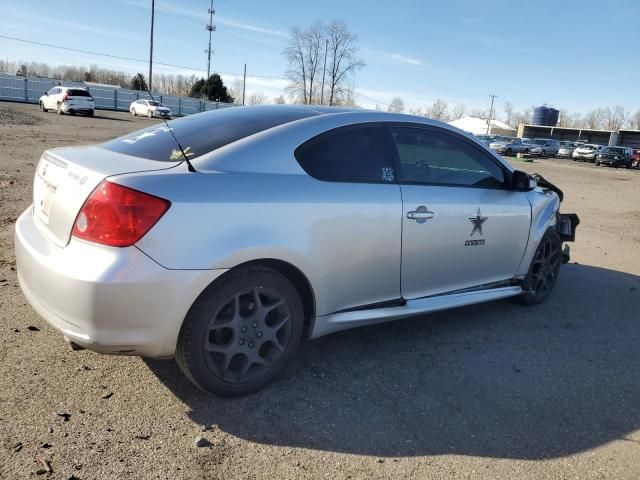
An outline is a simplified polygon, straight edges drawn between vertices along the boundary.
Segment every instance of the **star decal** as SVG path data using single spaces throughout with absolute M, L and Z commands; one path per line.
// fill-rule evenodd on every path
M 478 208 L 476 217 L 470 217 L 469 219 L 470 221 L 473 225 L 473 229 L 470 236 L 472 236 L 477 232 L 479 232 L 482 237 L 483 234 L 482 227 L 485 222 L 487 221 L 488 217 L 483 217 L 482 218 L 480 209 Z

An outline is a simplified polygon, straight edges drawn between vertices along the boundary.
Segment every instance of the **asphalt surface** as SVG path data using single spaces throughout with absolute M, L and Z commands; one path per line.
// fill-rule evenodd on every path
M 110 479 L 293 478 L 407 478 L 638 479 L 640 468 L 640 172 L 598 168 L 569 161 L 547 160 L 515 163 L 518 168 L 539 172 L 565 190 L 564 212 L 576 211 L 582 220 L 572 252 L 572 263 L 564 267 L 552 297 L 542 306 L 524 307 L 505 300 L 398 322 L 344 332 L 306 343 L 281 378 L 257 394 L 232 400 L 206 396 L 183 378 L 175 363 L 70 351 L 63 339 L 30 308 L 17 285 L 12 233 L 15 219 L 31 202 L 31 181 L 41 151 L 54 146 L 95 143 L 148 125 L 155 120 L 130 118 L 127 114 L 98 111 L 96 119 L 40 113 L 34 106 L 0 103 L 0 478 Z M 196 437 L 204 437 L 207 447 L 195 447 Z

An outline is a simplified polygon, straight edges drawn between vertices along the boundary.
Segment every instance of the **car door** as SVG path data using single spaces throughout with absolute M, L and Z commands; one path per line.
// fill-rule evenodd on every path
M 304 186 L 286 193 L 289 197 L 299 190 L 303 207 L 304 222 L 300 223 L 308 234 L 309 250 L 307 272 L 314 284 L 317 314 L 324 315 L 351 308 L 355 308 L 400 299 L 401 233 L 402 201 L 394 167 L 393 148 L 389 141 L 388 132 L 382 125 L 368 123 L 336 128 L 313 138 L 296 149 L 295 157 L 310 178 L 302 179 Z
M 59 91 L 58 87 L 53 87 L 55 88 L 50 89 L 45 99 L 45 107 L 49 109 L 52 109 L 56 107 L 56 96 L 58 89 Z
M 528 241 L 531 215 L 531 206 L 525 194 L 510 189 L 510 172 L 479 145 L 463 136 L 439 127 L 408 125 L 393 125 L 390 130 L 395 144 L 403 202 L 402 261 L 401 274 L 402 296 L 407 299 L 425 297 L 511 279 L 519 266 Z

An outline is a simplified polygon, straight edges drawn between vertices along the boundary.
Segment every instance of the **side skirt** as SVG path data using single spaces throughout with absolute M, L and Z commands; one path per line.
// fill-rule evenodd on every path
M 375 308 L 340 312 L 329 315 L 316 317 L 311 338 L 317 338 L 332 333 L 356 327 L 375 324 L 448 309 L 501 299 L 518 295 L 523 292 L 520 286 L 503 287 L 453 293 L 409 300 L 403 306 Z

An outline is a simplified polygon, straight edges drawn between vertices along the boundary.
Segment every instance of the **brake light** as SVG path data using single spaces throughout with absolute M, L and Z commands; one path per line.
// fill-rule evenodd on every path
M 69 95 L 68 92 L 65 92 L 62 99 L 63 102 L 67 101 L 69 99 Z
M 108 181 L 103 181 L 91 194 L 84 203 L 75 221 L 72 233 L 73 237 L 104 245 L 116 247 L 124 247 L 132 245 L 142 238 L 157 222 L 172 204 L 167 200 L 151 195 Z

